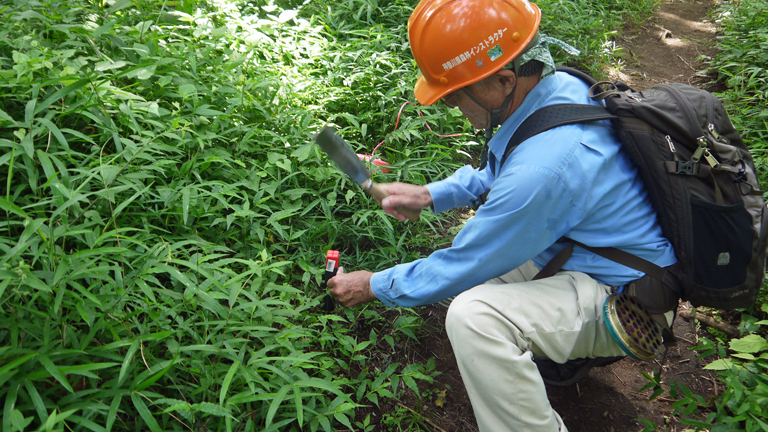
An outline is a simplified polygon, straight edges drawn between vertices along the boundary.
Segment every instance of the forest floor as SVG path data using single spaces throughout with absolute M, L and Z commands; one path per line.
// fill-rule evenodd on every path
M 679 315 L 673 325 L 679 343 L 668 348 L 665 360 L 646 362 L 626 358 L 607 367 L 593 369 L 580 383 L 569 387 L 547 387 L 548 395 L 552 405 L 562 417 L 570 432 L 640 432 L 646 425 L 637 419 L 649 420 L 659 426 L 659 431 L 680 432 L 694 429 L 679 422 L 678 416 L 673 415 L 672 400 L 666 395 L 649 402 L 651 390 L 639 391 L 648 381 L 640 372 L 651 374 L 662 367 L 662 383 L 667 389 L 671 380 L 683 384 L 708 401 L 722 390 L 716 376 L 703 368 L 709 360 L 696 358 L 697 353 L 689 350 L 706 331 L 693 326 Z M 616 35 L 615 42 L 622 51 L 622 65 L 609 73 L 614 79 L 624 81 L 637 90 L 646 89 L 660 82 L 682 82 L 714 91 L 713 77 L 706 73 L 706 58 L 715 55 L 717 28 L 709 12 L 715 7 L 715 0 L 673 0 L 662 4 L 651 18 L 641 23 L 629 23 Z M 405 400 L 397 407 L 389 407 L 412 415 L 425 428 L 432 431 L 465 432 L 477 431 L 474 415 L 460 376 L 444 327 L 445 308 L 435 305 L 420 309 L 430 330 L 414 348 L 403 354 L 402 363 L 416 362 L 425 363 L 430 358 L 437 359 L 437 370 L 443 372 L 430 387 L 433 396 L 446 389 L 444 397 Z M 406 431 L 407 427 L 401 423 L 399 430 Z M 681 310 L 688 307 L 681 304 Z

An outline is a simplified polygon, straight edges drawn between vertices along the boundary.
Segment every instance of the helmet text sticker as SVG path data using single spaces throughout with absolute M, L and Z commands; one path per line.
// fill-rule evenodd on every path
M 501 39 L 507 28 L 503 29 L 500 29 L 493 33 L 485 39 L 480 41 L 477 45 L 442 64 L 445 71 L 449 70 L 465 62 L 478 55 L 482 52 L 488 50 L 488 53 L 491 60 L 495 60 L 504 53 L 498 44 L 489 50 L 488 49 Z M 482 67 L 483 65 L 482 61 L 478 62 L 476 60 L 477 67 Z

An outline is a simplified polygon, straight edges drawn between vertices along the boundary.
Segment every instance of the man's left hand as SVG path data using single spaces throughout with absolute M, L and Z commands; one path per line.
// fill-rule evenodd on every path
M 346 307 L 351 307 L 377 300 L 375 296 L 372 292 L 370 284 L 371 277 L 373 273 L 366 271 L 358 271 L 344 274 L 343 267 L 340 267 L 336 276 L 327 281 L 327 285 L 330 293 L 339 304 Z

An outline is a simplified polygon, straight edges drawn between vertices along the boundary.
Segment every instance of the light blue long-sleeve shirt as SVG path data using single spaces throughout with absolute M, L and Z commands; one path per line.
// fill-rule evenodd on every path
M 447 179 L 427 185 L 436 213 L 471 204 L 471 200 L 491 188 L 488 200 L 465 225 L 449 248 L 436 251 L 426 258 L 375 273 L 371 280 L 372 291 L 379 300 L 390 306 L 413 306 L 433 303 L 457 294 L 508 272 L 532 259 L 540 269 L 566 244 L 555 242 L 563 236 L 594 247 L 616 247 L 664 267 L 676 263 L 672 246 L 662 234 L 644 187 L 635 168 L 621 146 L 609 121 L 562 126 L 537 135 L 519 145 L 501 168 L 500 163 L 508 140 L 526 117 L 543 106 L 562 103 L 596 104 L 587 96 L 588 86 L 577 78 L 559 72 L 544 79 L 532 89 L 521 105 L 501 126 L 489 143 L 489 163 L 483 171 L 465 165 Z M 601 257 L 577 246 L 563 269 L 584 272 L 606 285 L 620 286 L 641 277 L 643 273 Z

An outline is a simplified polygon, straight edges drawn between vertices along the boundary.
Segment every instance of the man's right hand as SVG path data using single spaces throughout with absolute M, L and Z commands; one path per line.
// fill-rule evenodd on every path
M 327 282 L 329 292 L 340 305 L 347 307 L 351 307 L 377 300 L 371 289 L 370 280 L 373 273 L 366 271 L 357 271 L 350 273 L 345 273 L 343 267 L 340 267 L 337 274 Z
M 419 212 L 424 208 L 432 205 L 432 198 L 427 188 L 424 186 L 396 182 L 392 183 L 382 183 L 378 184 L 390 195 L 379 202 L 385 212 L 394 216 L 402 221 L 407 221 L 406 217 L 397 211 L 398 207 L 402 207 Z

